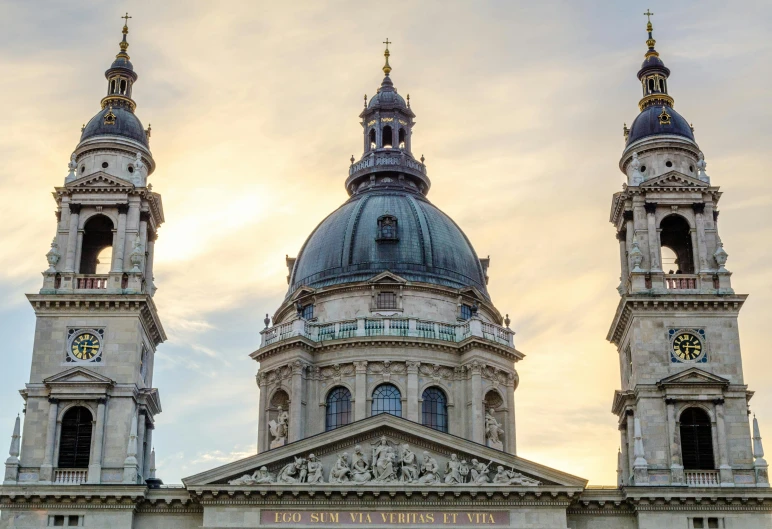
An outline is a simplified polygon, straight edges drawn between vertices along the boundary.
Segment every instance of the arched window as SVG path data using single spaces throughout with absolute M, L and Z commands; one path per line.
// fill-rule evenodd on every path
M 680 417 L 680 433 L 683 463 L 684 468 L 688 470 L 711 470 L 715 469 L 712 440 L 711 422 L 707 413 L 702 409 L 693 407 L 685 410 Z
M 648 81 L 648 85 L 649 93 L 653 93 L 654 91 L 654 80 L 653 78 L 649 78 Z
M 376 148 L 377 144 L 376 143 L 376 133 L 375 129 L 371 129 L 369 135 L 370 142 L 370 146 L 371 150 Z
M 351 423 L 351 393 L 346 387 L 335 387 L 328 395 L 326 401 L 326 432 Z
M 82 241 L 81 258 L 79 273 L 84 274 L 95 274 L 97 269 L 97 264 L 99 255 L 105 248 L 112 247 L 113 237 L 113 223 L 109 218 L 103 215 L 97 215 L 92 217 L 86 222 Z
M 121 95 L 125 95 L 126 93 L 127 85 L 126 80 L 121 80 L 120 83 L 120 93 Z
M 88 468 L 90 456 L 92 429 L 92 415 L 87 408 L 80 406 L 75 406 L 66 411 L 62 419 L 61 427 L 58 468 L 74 468 L 83 469 Z
M 115 94 L 116 92 L 116 83 L 115 79 L 114 79 L 110 81 L 110 92 L 111 94 Z
M 695 274 L 695 271 L 690 226 L 684 217 L 676 214 L 666 216 L 661 222 L 660 227 L 660 239 L 662 247 L 669 248 L 675 256 L 675 261 L 673 264 L 676 268 L 676 273 L 691 274 Z M 663 269 L 667 265 L 662 263 Z
M 392 148 L 393 144 L 393 134 L 391 126 L 385 126 L 382 130 L 382 139 L 384 148 Z
M 422 424 L 431 428 L 444 432 L 448 432 L 447 399 L 445 393 L 440 389 L 436 387 L 430 387 L 425 390 L 422 395 Z
M 371 415 L 375 415 L 383 413 L 387 413 L 401 417 L 402 413 L 401 394 L 398 388 L 391 384 L 382 384 L 376 388 L 373 393 Z
M 405 149 L 406 134 L 404 129 L 400 127 L 398 135 L 398 144 L 400 149 Z

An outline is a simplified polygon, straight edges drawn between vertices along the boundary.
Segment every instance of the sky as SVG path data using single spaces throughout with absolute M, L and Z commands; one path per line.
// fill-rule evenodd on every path
M 168 339 L 157 351 L 154 380 L 163 404 L 154 435 L 159 477 L 168 483 L 255 453 L 258 393 L 255 363 L 247 355 L 258 347 L 263 317 L 277 308 L 287 291 L 285 255 L 295 256 L 311 229 L 347 198 L 344 187 L 351 155 L 361 156 L 360 112 L 364 93 L 371 97 L 382 80 L 383 40 L 390 38 L 392 78 L 401 95 L 409 94 L 416 117 L 412 150 L 425 156 L 432 187 L 428 198 L 460 224 L 480 256 L 491 256 L 489 292 L 500 312 L 509 314 L 517 346 L 527 357 L 516 365 L 521 381 L 516 393 L 518 455 L 590 480 L 591 485 L 614 485 L 619 437 L 610 402 L 619 382 L 617 352 L 605 338 L 618 302 L 619 249 L 608 217 L 612 194 L 621 189 L 622 128 L 637 116 L 640 87 L 635 75 L 646 51 L 644 10 L 651 8 L 658 51 L 672 73 L 668 85 L 678 111 L 692 123 L 714 185 L 722 186 L 719 228 L 736 292 L 750 294 L 739 319 L 746 382 L 755 393 L 751 405 L 772 444 L 772 385 L 766 310 L 772 303 L 772 193 L 768 88 L 772 79 L 772 6 L 769 2 L 671 1 L 515 1 L 265 2 L 261 1 L 109 2 L 95 1 L 35 2 L 1 0 L 0 5 L 0 197 L 0 337 L 0 450 L 10 441 L 14 418 L 24 405 L 18 392 L 28 380 L 35 320 L 24 294 L 38 291 L 55 227 L 53 188 L 62 184 L 82 127 L 97 111 L 107 88 L 103 75 L 117 51 L 124 10 L 130 13 L 129 53 L 139 77 L 133 93 L 143 125 L 152 124 L 151 148 L 158 167 L 149 180 L 162 195 L 166 219 L 156 244 L 156 301 Z

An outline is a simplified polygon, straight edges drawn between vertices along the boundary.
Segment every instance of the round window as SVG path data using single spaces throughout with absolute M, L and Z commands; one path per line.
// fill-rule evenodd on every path
M 101 168 L 107 168 L 109 166 L 108 162 L 103 162 L 101 166 L 103 167 Z
M 128 172 L 131 173 L 135 172 L 134 171 L 134 167 L 133 166 L 129 166 L 128 168 Z
M 672 161 L 667 161 L 666 164 L 667 167 L 669 168 L 673 166 L 673 165 Z
M 81 173 L 85 172 L 85 166 L 81 166 L 80 171 Z
M 692 165 L 689 166 L 689 171 L 692 172 L 694 171 L 694 169 Z
M 646 166 L 644 165 L 640 167 L 640 172 L 642 172 L 642 173 L 646 171 Z

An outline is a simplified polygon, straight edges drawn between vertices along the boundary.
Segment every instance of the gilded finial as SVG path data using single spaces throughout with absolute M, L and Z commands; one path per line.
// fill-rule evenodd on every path
M 382 42 L 386 45 L 385 53 L 384 51 L 385 62 L 385 66 L 384 64 L 383 70 L 386 76 L 390 75 L 391 69 L 391 68 L 389 64 L 389 58 L 390 54 L 388 46 L 393 43 L 387 38 L 386 41 Z
M 653 14 L 648 8 L 646 12 L 642 14 L 647 16 L 647 23 L 646 30 L 648 33 L 648 38 L 646 43 L 651 53 L 654 51 L 654 47 L 656 42 L 652 35 L 653 27 L 650 18 Z
M 410 95 L 408 92 L 407 97 L 407 105 L 409 109 L 410 107 Z
M 367 108 L 367 96 L 365 93 L 364 98 L 364 108 Z

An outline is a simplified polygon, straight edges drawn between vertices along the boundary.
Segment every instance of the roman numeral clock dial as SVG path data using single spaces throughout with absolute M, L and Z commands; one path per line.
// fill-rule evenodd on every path
M 695 334 L 689 333 L 684 333 L 677 336 L 673 341 L 673 351 L 677 358 L 684 360 L 694 360 L 701 356 L 703 347 L 700 339 Z

